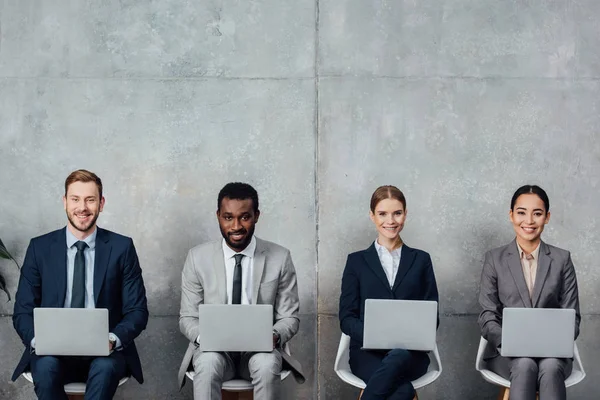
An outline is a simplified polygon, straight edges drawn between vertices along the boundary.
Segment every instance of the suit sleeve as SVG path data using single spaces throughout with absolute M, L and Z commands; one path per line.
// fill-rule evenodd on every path
M 142 272 L 133 241 L 130 237 L 124 259 L 122 283 L 121 289 L 122 303 L 122 318 L 112 331 L 117 336 L 121 342 L 122 347 L 126 348 L 146 328 L 149 314 L 148 312 L 146 295 Z
M 279 280 L 278 288 L 274 308 L 274 316 L 275 322 L 273 329 L 279 333 L 282 344 L 288 341 L 298 332 L 299 326 L 299 320 L 298 316 L 299 308 L 299 298 L 298 293 L 296 272 L 291 257 L 290 253 L 288 250 L 284 263 Z
M 182 273 L 181 294 L 179 325 L 181 333 L 191 342 L 195 342 L 199 334 L 199 328 L 198 309 L 199 305 L 204 303 L 204 292 L 202 284 L 197 274 L 191 250 L 187 256 Z
M 439 308 L 440 310 L 439 301 L 439 295 L 435 276 L 434 272 L 431 258 L 429 254 L 427 254 L 426 266 L 425 273 L 425 290 L 423 300 L 432 301 L 438 302 L 438 309 L 437 326 L 439 327 L 440 320 L 439 315 Z
M 25 346 L 29 347 L 34 335 L 33 309 L 41 305 L 41 277 L 36 258 L 35 242 L 32 240 L 29 244 L 21 271 L 15 301 L 13 317 L 13 324 L 15 329 Z
M 339 311 L 340 327 L 342 331 L 356 341 L 363 343 L 363 336 L 364 324 L 360 317 L 361 298 L 360 297 L 360 281 L 349 255 L 346 264 L 342 278 L 341 292 L 339 304 Z
M 502 312 L 502 305 L 499 298 L 497 280 L 497 274 L 492 262 L 491 255 L 488 251 L 485 256 L 484 264 L 481 276 L 479 302 L 482 309 L 478 319 L 482 336 L 495 348 L 500 347 L 502 342 L 502 330 L 501 326 Z
M 575 334 L 575 339 L 577 339 L 579 332 L 579 328 L 581 319 L 579 303 L 578 288 L 577 280 L 574 266 L 571 259 L 570 253 L 568 253 L 567 261 L 563 268 L 562 275 L 563 282 L 559 300 L 561 308 L 569 309 L 573 309 L 576 311 Z

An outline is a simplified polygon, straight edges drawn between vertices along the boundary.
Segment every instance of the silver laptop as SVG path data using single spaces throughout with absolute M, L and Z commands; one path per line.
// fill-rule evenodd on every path
M 109 356 L 109 345 L 108 310 L 92 308 L 45 308 L 41 307 L 33 309 L 34 321 L 35 351 L 37 355 L 76 356 Z
M 367 299 L 365 303 L 363 345 L 363 349 L 388 349 L 401 348 L 411 350 L 431 351 L 435 348 L 437 323 L 437 302 L 433 301 Z
M 539 357 L 572 358 L 574 351 L 575 309 L 514 308 L 504 308 L 502 323 L 502 336 L 501 355 L 505 357 Z
M 260 352 L 269 352 L 273 350 L 273 313 L 271 305 L 238 305 L 216 304 L 200 304 L 199 309 L 199 345 L 201 351 L 237 351 Z

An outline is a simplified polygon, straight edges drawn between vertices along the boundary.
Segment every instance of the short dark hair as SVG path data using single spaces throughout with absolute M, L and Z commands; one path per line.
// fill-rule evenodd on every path
M 239 200 L 251 199 L 253 203 L 253 208 L 256 213 L 259 209 L 259 201 L 257 191 L 250 185 L 246 183 L 238 182 L 232 182 L 225 185 L 220 191 L 218 195 L 218 202 L 217 211 L 220 211 L 221 203 L 224 198 Z
M 65 183 L 65 197 L 67 194 L 68 188 L 72 183 L 77 182 L 83 182 L 85 183 L 90 182 L 94 182 L 98 188 L 99 194 L 99 199 L 102 199 L 103 193 L 103 187 L 101 179 L 94 173 L 84 169 L 81 169 L 74 171 L 66 178 Z
M 510 206 L 511 210 L 514 210 L 515 203 L 519 196 L 526 194 L 535 194 L 544 202 L 546 214 L 550 208 L 548 195 L 542 188 L 536 185 L 524 185 L 516 190 L 512 197 Z

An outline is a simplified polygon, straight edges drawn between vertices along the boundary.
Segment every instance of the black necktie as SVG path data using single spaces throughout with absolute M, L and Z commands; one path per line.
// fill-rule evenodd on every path
M 235 262 L 234 273 L 233 277 L 232 300 L 232 304 L 241 304 L 242 284 L 242 270 L 241 261 L 244 256 L 243 254 L 234 254 Z
M 73 245 L 77 248 L 77 252 L 75 256 L 72 291 L 71 302 L 71 308 L 85 308 L 85 291 L 86 287 L 85 282 L 85 260 L 84 251 L 88 246 L 84 241 L 78 241 Z

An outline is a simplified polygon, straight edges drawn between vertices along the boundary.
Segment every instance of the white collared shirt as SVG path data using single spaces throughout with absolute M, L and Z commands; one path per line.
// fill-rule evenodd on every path
M 374 244 L 378 254 L 380 261 L 390 285 L 390 287 L 393 287 L 394 283 L 399 267 L 401 256 L 402 245 L 397 249 L 396 249 L 391 252 L 386 248 L 382 246 L 375 240 Z
M 226 272 L 227 294 L 227 303 L 232 304 L 233 277 L 234 275 L 235 261 L 234 256 L 237 254 L 243 254 L 244 256 L 241 261 L 242 271 L 242 289 L 241 304 L 251 304 L 253 292 L 252 282 L 253 276 L 253 266 L 256 247 L 256 238 L 253 236 L 248 246 L 242 252 L 236 252 L 229 247 L 224 239 L 222 241 L 222 245 Z

